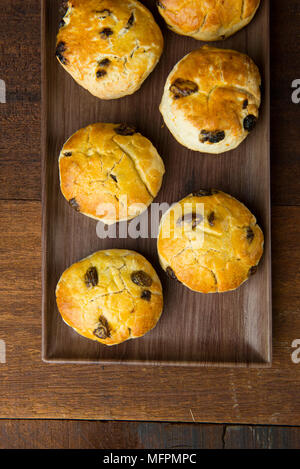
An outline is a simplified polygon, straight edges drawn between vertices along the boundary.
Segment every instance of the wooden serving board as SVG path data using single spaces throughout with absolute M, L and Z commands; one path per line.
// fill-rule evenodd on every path
M 199 47 L 204 43 L 170 32 L 158 13 L 154 0 L 142 1 L 153 13 L 161 28 L 165 39 L 164 52 L 159 64 L 137 93 L 119 100 L 103 101 L 91 95 L 74 82 L 58 63 L 55 57 L 55 42 L 60 18 L 60 0 L 42 0 L 42 58 L 43 120 L 42 141 L 43 163 L 42 175 L 43 195 L 43 360 L 53 362 L 92 362 L 198 366 L 203 365 L 232 366 L 269 366 L 271 362 L 271 283 L 269 107 L 269 1 L 263 0 L 259 10 L 251 24 L 231 38 L 211 45 L 234 49 L 249 54 L 260 68 L 263 84 L 263 98 L 257 127 L 237 149 L 222 155 L 213 156 L 190 151 L 176 142 L 165 126 L 158 109 L 165 81 L 174 64 L 190 51 Z M 157 148 L 165 163 L 166 171 L 161 191 L 155 201 L 172 203 L 201 188 L 218 188 L 231 194 L 246 204 L 256 216 L 265 233 L 265 251 L 258 273 L 234 292 L 205 295 L 192 292 L 183 286 L 168 279 L 159 266 L 156 248 L 156 239 L 100 239 L 96 233 L 97 222 L 73 210 L 60 193 L 58 171 L 58 155 L 65 140 L 78 129 L 94 122 L 126 122 L 136 125 L 141 133 L 150 139 Z M 162 281 L 165 305 L 163 314 L 156 328 L 144 337 L 111 348 L 81 337 L 63 322 L 56 307 L 55 288 L 61 273 L 70 265 L 95 251 L 109 248 L 128 248 L 142 253 L 155 267 Z

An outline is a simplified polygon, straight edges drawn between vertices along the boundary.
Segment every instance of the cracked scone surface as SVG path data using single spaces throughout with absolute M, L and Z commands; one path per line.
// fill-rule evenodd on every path
M 164 163 L 155 148 L 149 140 L 136 131 L 135 127 L 124 124 L 112 124 L 96 123 L 80 130 L 70 137 L 63 147 L 59 157 L 60 184 L 62 193 L 72 207 L 77 211 L 108 224 L 131 219 L 143 212 L 150 204 L 160 189 L 164 172 Z
M 62 275 L 57 285 L 56 292 L 57 306 L 64 321 L 82 336 L 109 345 L 115 345 L 130 339 L 142 336 L 155 327 L 161 315 L 163 306 L 163 297 L 161 283 L 155 271 L 149 262 L 141 255 L 133 251 L 115 249 L 100 251 L 95 253 L 68 268 Z
M 153 70 L 160 58 L 163 47 L 163 38 L 161 32 L 149 10 L 136 0 L 73 0 L 67 2 L 68 9 L 61 23 L 57 37 L 56 54 L 57 58 L 61 64 L 80 85 L 85 88 L 92 94 L 102 99 L 115 99 L 134 93 Z
M 192 290 L 205 293 L 223 292 L 236 289 L 252 275 L 256 272 L 257 266 L 263 253 L 264 236 L 256 221 L 256 219 L 243 204 L 231 196 L 220 191 L 212 190 L 189 195 L 171 207 L 163 217 L 160 226 L 158 241 L 158 252 L 161 266 L 171 278 L 176 279 Z
M 196 39 L 204 41 L 213 41 L 222 40 L 230 36 L 250 23 L 254 16 L 260 4 L 260 0 L 162 0 L 157 1 L 159 11 L 171 29 L 180 34 L 190 36 Z
M 258 68 L 248 56 L 237 51 L 214 48 L 209 46 L 205 46 L 190 53 L 175 65 L 167 79 L 160 107 L 165 123 L 178 142 L 192 150 L 207 153 L 222 153 L 236 148 L 254 128 L 258 117 L 261 95 L 260 91 L 261 79 Z

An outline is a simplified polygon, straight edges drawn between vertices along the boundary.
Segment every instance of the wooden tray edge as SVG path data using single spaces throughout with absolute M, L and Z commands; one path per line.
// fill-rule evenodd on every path
M 268 39 L 265 69 L 265 102 L 268 124 L 267 132 L 268 148 L 268 184 L 269 188 L 268 231 L 267 243 L 269 254 L 269 263 L 268 267 L 269 275 L 269 281 L 268 285 L 269 291 L 268 326 L 269 333 L 267 353 L 265 359 L 260 362 L 249 363 L 243 362 L 210 362 L 160 361 L 131 360 L 119 361 L 120 360 L 68 359 L 48 356 L 47 349 L 47 325 L 46 321 L 47 285 L 46 279 L 47 267 L 47 256 L 48 234 L 46 227 L 47 221 L 45 206 L 46 207 L 46 159 L 47 123 L 48 118 L 47 113 L 47 81 L 46 58 L 46 0 L 41 0 L 41 154 L 42 158 L 41 167 L 42 199 L 42 351 L 41 358 L 44 363 L 61 364 L 83 364 L 145 366 L 172 366 L 176 367 L 180 366 L 189 367 L 238 368 L 268 368 L 272 366 L 272 264 L 271 237 L 271 187 L 270 132 L 270 3 L 266 0 L 267 17 Z

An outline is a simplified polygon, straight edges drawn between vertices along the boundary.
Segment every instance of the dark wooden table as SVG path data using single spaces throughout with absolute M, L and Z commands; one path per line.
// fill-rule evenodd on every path
M 300 77 L 300 6 L 297 0 L 271 2 L 271 75 L 272 95 L 271 124 L 273 258 L 273 366 L 269 369 L 163 368 L 157 367 L 74 365 L 51 365 L 41 362 L 41 220 L 40 143 L 41 104 L 40 91 L 40 0 L 0 0 L 0 78 L 6 82 L 7 104 L 0 104 L 0 337 L 6 344 L 6 363 L 0 363 L 0 419 L 61 419 L 190 422 L 206 422 L 249 425 L 245 427 L 218 425 L 201 426 L 164 423 L 119 422 L 22 421 L 2 420 L 0 424 L 0 447 L 102 447 L 148 447 L 188 446 L 192 447 L 289 446 L 299 446 L 299 428 L 286 429 L 284 433 L 273 427 L 253 427 L 253 425 L 300 425 L 300 364 L 292 363 L 293 341 L 300 338 L 300 166 L 299 105 L 291 103 L 292 81 Z

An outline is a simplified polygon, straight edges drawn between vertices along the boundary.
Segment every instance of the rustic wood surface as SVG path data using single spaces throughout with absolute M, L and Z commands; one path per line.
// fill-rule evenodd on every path
M 43 63 L 43 166 L 43 247 L 44 292 L 43 301 L 44 333 L 43 356 L 48 361 L 73 362 L 96 361 L 107 363 L 159 364 L 196 365 L 209 364 L 231 366 L 269 366 L 271 361 L 271 306 L 270 190 L 269 109 L 269 9 L 267 0 L 260 8 L 254 21 L 240 33 L 225 41 L 224 47 L 235 49 L 250 55 L 261 69 L 264 95 L 257 127 L 237 149 L 222 155 L 212 156 L 190 151 L 178 143 L 164 125 L 159 106 L 167 75 L 177 61 L 190 51 L 199 47 L 199 42 L 173 33 L 166 28 L 157 12 L 155 0 L 144 0 L 162 26 L 165 42 L 164 53 L 157 67 L 138 92 L 121 100 L 105 101 L 97 99 L 77 84 L 59 65 L 54 55 L 56 35 L 61 15 L 59 11 L 60 0 L 43 0 L 45 19 L 42 29 L 44 38 L 42 51 Z M 156 238 L 99 239 L 96 233 L 97 222 L 74 211 L 62 196 L 59 185 L 58 156 L 65 141 L 77 130 L 95 121 L 106 122 L 126 122 L 134 125 L 156 145 L 164 160 L 166 172 L 161 190 L 153 202 L 170 204 L 192 192 L 212 187 L 224 190 L 245 203 L 255 214 L 264 231 L 265 241 L 264 255 L 256 275 L 236 291 L 215 295 L 200 295 L 168 278 L 159 265 Z M 164 296 L 164 311 L 157 327 L 140 340 L 132 340 L 113 347 L 104 347 L 99 343 L 87 340 L 76 333 L 63 322 L 56 306 L 55 289 L 62 272 L 72 264 L 98 250 L 123 248 L 137 251 L 150 260 L 162 281 Z M 149 228 L 152 221 L 148 210 Z
M 51 365 L 41 362 L 41 273 L 40 128 L 40 21 L 39 0 L 2 0 L 0 4 L 0 79 L 5 80 L 7 88 L 7 104 L 0 104 L 0 316 L 0 339 L 5 341 L 7 346 L 7 362 L 0 365 L 0 418 L 27 418 L 133 420 L 300 425 L 300 366 L 291 362 L 292 342 L 300 336 L 300 288 L 299 279 L 300 245 L 300 214 L 299 125 L 299 107 L 291 102 L 291 80 L 300 78 L 299 3 L 295 0 L 288 2 L 272 1 L 272 48 L 271 63 L 272 109 L 271 140 L 272 144 L 273 232 L 273 365 L 271 369 L 203 369 L 118 366 L 76 365 Z
M 189 424 L 146 422 L 79 421 L 61 420 L 1 420 L 0 425 L 0 449 L 163 449 L 167 450 L 182 449 L 300 449 L 300 427 L 218 425 L 214 424 Z

